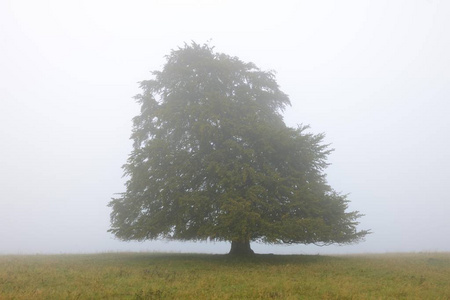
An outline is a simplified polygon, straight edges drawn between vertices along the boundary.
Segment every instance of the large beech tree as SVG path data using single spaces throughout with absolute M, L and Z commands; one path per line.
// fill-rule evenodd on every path
M 237 58 L 215 52 L 211 46 L 192 43 L 171 52 L 162 70 L 153 72 L 153 79 L 141 82 L 142 94 L 136 96 L 142 112 L 135 117 L 132 135 L 135 147 L 123 169 L 128 179 L 125 192 L 111 201 L 111 232 L 122 240 L 141 240 L 161 238 L 183 240 L 215 240 L 231 242 L 231 253 L 253 253 L 249 242 L 258 241 L 266 243 L 341 244 L 356 242 L 369 232 L 356 230 L 359 211 L 347 212 L 347 198 L 337 193 L 327 183 L 323 170 L 327 166 L 326 159 L 331 150 L 322 142 L 323 134 L 308 134 L 306 125 L 293 128 L 285 126 L 281 113 L 290 102 L 288 96 L 280 90 L 273 73 L 260 70 L 252 63 L 246 63 Z

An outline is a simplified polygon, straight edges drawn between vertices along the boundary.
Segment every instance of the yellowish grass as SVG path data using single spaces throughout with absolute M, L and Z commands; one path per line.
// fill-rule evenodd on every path
M 0 256 L 0 299 L 260 299 L 450 299 L 450 253 L 392 254 L 344 256 L 289 256 L 259 255 L 249 258 L 237 258 L 223 255 L 116 253 L 115 254 L 71 255 Z

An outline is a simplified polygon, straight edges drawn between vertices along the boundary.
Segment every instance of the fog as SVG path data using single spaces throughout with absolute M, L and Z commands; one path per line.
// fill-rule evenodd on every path
M 313 133 L 326 132 L 325 142 L 336 150 L 329 156 L 328 181 L 335 190 L 349 195 L 350 209 L 362 212 L 359 228 L 373 231 L 364 242 L 355 245 L 320 247 L 303 245 L 275 246 L 253 243 L 255 252 L 306 254 L 450 251 L 450 199 L 448 192 L 450 173 L 450 17 L 450 1 L 441 0 L 267 1 L 200 0 L 108 1 L 49 1 L 1 0 L 0 9 L 0 254 L 81 253 L 120 251 L 152 251 L 226 253 L 229 249 L 229 243 L 187 243 L 158 241 L 120 242 L 108 233 L 110 208 L 106 206 L 114 194 L 125 191 L 121 168 L 131 150 L 131 119 L 140 109 L 131 97 L 140 92 L 137 82 L 151 78 L 150 71 L 161 69 L 170 50 L 194 40 L 199 44 L 209 41 L 219 51 L 253 62 L 263 70 L 275 70 L 282 90 L 290 96 L 292 106 L 285 111 L 285 122 L 290 126 L 309 124 Z

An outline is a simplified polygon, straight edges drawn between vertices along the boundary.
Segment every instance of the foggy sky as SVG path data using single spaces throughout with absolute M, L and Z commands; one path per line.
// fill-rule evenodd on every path
M 448 190 L 450 175 L 450 33 L 450 2 L 445 0 L 263 1 L 211 0 L 99 1 L 92 0 L 62 1 L 0 0 L 0 253 L 77 253 L 119 251 L 158 251 L 224 253 L 230 249 L 228 243 L 120 242 L 108 233 L 110 209 L 106 206 L 113 195 L 124 191 L 122 168 L 131 150 L 131 119 L 140 109 L 131 97 L 140 92 L 137 82 L 151 78 L 150 71 L 161 69 L 170 50 L 192 41 L 203 43 L 209 40 L 216 50 L 254 63 L 264 70 L 275 70 L 282 90 L 289 95 L 293 106 L 285 111 L 285 122 L 290 126 L 309 123 L 313 133 L 326 132 L 325 140 L 335 150 L 329 158 L 328 181 L 335 190 L 349 195 L 350 209 L 365 213 L 358 228 L 372 230 L 366 241 L 356 245 L 338 247 L 251 245 L 256 252 L 289 253 L 350 253 L 416 251 L 450 251 L 450 204 Z

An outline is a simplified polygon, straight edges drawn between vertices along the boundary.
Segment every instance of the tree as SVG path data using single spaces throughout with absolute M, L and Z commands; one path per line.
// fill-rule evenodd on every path
M 322 143 L 324 135 L 307 133 L 308 126 L 286 127 L 281 113 L 290 102 L 288 96 L 280 90 L 273 72 L 262 71 L 252 63 L 245 63 L 237 58 L 215 52 L 211 46 L 192 43 L 171 52 L 162 71 L 153 72 L 154 79 L 141 82 L 142 93 L 135 97 L 141 108 L 140 114 L 133 119 L 132 137 L 134 148 L 123 168 L 127 177 L 126 191 L 109 203 L 112 208 L 110 232 L 122 240 L 141 240 L 161 238 L 183 240 L 215 240 L 232 242 L 230 253 L 243 254 L 253 253 L 249 241 L 258 241 L 267 243 L 342 244 L 360 241 L 369 231 L 357 231 L 359 212 L 347 212 L 347 197 L 337 193 L 327 184 L 323 170 L 327 166 L 326 157 L 332 150 Z

